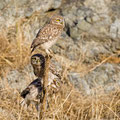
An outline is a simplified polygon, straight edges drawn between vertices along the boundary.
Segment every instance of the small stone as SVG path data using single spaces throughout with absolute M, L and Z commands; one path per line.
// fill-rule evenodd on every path
M 55 8 L 55 9 L 59 7 L 60 7 L 60 6 L 62 2 L 62 0 L 54 0 L 53 8 Z
M 102 26 L 98 29 L 100 29 L 100 33 L 107 33 L 106 28 L 103 26 Z
M 85 80 L 80 77 L 79 73 L 72 72 L 70 73 L 69 73 L 68 77 L 72 84 L 74 84 L 74 86 L 78 89 L 83 91 L 88 95 L 90 95 L 90 90 L 89 86 Z
M 110 35 L 112 38 L 116 38 L 116 37 L 120 38 L 120 20 L 118 19 L 116 19 L 114 23 L 111 24 L 110 29 Z
M 96 22 L 100 20 L 100 17 L 98 16 L 93 16 L 92 19 L 93 22 Z
M 2 10 L 4 8 L 5 4 L 4 0 L 1 0 L 0 3 L 0 10 Z
M 78 28 L 82 30 L 87 31 L 91 28 L 91 24 L 90 24 L 84 20 L 80 21 L 79 21 L 77 25 Z
M 92 23 L 93 22 L 91 18 L 92 17 L 87 17 L 87 22 Z
M 32 8 L 28 8 L 25 13 L 26 18 L 27 17 L 30 17 L 32 15 L 33 9 Z
M 73 39 L 77 39 L 80 38 L 80 34 L 78 32 L 78 28 L 76 27 L 72 27 L 74 28 L 70 29 L 70 35 Z

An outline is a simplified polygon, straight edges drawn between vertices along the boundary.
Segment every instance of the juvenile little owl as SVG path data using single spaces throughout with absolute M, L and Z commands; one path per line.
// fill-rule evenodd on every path
M 37 75 L 35 76 L 39 78 L 43 78 L 43 77 L 45 70 L 45 57 L 41 54 L 34 54 L 31 58 L 31 64 L 33 68 L 34 74 Z M 51 86 L 52 89 L 55 89 L 56 92 L 59 88 L 61 83 L 61 71 L 57 69 L 56 69 L 55 65 L 51 62 L 50 63 L 48 77 L 48 86 Z
M 30 103 L 34 103 L 34 104 L 36 107 L 37 110 L 38 108 L 37 109 L 39 103 L 40 104 L 42 102 L 43 98 L 42 89 L 43 91 L 43 84 L 41 82 L 41 78 L 38 78 L 36 79 L 30 83 L 27 87 L 27 88 L 24 89 L 21 93 L 21 97 L 25 99 L 23 101 L 22 99 L 21 105 L 25 105 L 25 103 L 28 107 Z
M 39 110 L 38 108 L 43 99 L 43 93 L 42 95 L 43 85 L 43 79 L 45 68 L 45 57 L 41 54 L 34 54 L 31 58 L 31 63 L 33 67 L 34 73 L 38 78 L 31 82 L 21 93 L 21 97 L 25 98 L 24 99 L 21 103 L 23 106 L 26 102 L 27 106 L 29 106 L 30 103 L 34 103 L 37 109 Z M 48 94 L 50 95 L 52 94 L 53 96 L 53 93 L 57 93 L 59 90 L 61 86 L 61 74 L 60 76 L 58 70 L 56 70 L 53 66 L 53 64 L 50 64 L 49 69 L 48 80 L 48 84 L 47 86 L 48 90 Z
M 45 50 L 48 55 L 49 53 L 49 48 L 56 43 L 57 40 L 61 34 L 62 30 L 63 32 L 64 24 L 64 20 L 62 16 L 54 16 L 50 19 L 50 23 L 46 25 L 41 29 L 39 31 L 36 36 L 36 37 L 33 41 L 31 46 L 32 50 L 31 52 L 32 52 L 36 49 L 35 48 L 39 46 L 41 49 Z

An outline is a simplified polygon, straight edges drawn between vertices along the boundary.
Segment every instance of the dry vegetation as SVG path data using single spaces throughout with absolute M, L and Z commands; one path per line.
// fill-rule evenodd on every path
M 97 120 L 104 119 L 111 120 L 109 119 L 115 120 L 119 119 L 120 113 L 120 108 L 119 110 L 120 104 L 120 90 L 116 90 L 116 92 L 112 93 L 109 95 L 104 95 L 98 96 L 100 95 L 92 96 L 84 96 L 66 83 L 67 84 L 63 85 L 61 91 L 57 95 L 52 97 L 49 104 L 49 107 L 44 116 L 46 120 L 86 120 L 93 119 Z M 3 120 L 37 120 L 37 112 L 33 106 L 30 106 L 26 111 L 26 109 L 21 107 L 19 103 L 20 103 L 21 99 L 18 91 L 10 88 L 11 87 L 7 86 L 5 88 L 0 89 L 0 119 Z
M 112 93 L 108 95 L 104 94 L 100 95 L 98 94 L 95 96 L 86 96 L 81 93 L 75 89 L 74 88 L 68 81 L 67 78 L 67 71 L 68 69 L 72 69 L 74 68 L 70 68 L 72 64 L 70 60 L 70 64 L 66 64 L 69 66 L 62 65 L 64 66 L 63 79 L 64 83 L 61 88 L 60 92 L 50 98 L 49 97 L 50 104 L 49 102 L 49 107 L 44 116 L 46 120 L 96 120 L 104 119 L 108 120 L 113 119 L 111 120 L 116 120 L 120 119 L 120 89 L 115 89 L 117 90 Z M 8 73 L 6 72 L 12 69 L 22 69 L 29 61 L 29 54 L 30 52 L 28 47 L 23 45 L 22 46 L 23 39 L 24 40 L 21 32 L 19 31 L 20 35 L 16 33 L 16 42 L 10 42 L 8 38 L 5 33 L 4 31 L 2 35 L 0 35 L 0 73 L 1 77 L 4 77 Z M 37 120 L 37 112 L 32 104 L 28 109 L 26 109 L 21 107 L 20 104 L 21 99 L 19 91 L 15 90 L 16 89 L 11 88 L 7 81 L 4 81 L 5 85 L 1 87 L 0 88 L 0 120 Z M 76 68 L 80 71 L 84 69 L 86 70 L 89 68 L 85 68 L 85 66 L 82 67 L 84 68 Z M 65 62 L 69 63 L 69 59 L 68 61 L 67 58 Z M 2 83 L 2 78 L 0 79 L 1 85 Z M 88 72 L 92 70 L 94 69 L 90 69 Z M 101 65 L 100 63 L 97 67 Z M 80 66 L 82 66 L 81 63 Z

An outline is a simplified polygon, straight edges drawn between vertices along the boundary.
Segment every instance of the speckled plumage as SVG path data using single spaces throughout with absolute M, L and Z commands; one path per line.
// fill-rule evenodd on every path
M 42 77 L 44 73 L 45 67 L 45 57 L 43 55 L 39 54 L 36 54 L 32 56 L 31 59 L 31 64 L 33 67 L 34 74 L 38 77 Z M 57 89 L 60 87 L 61 78 L 60 71 L 56 69 L 54 63 L 53 65 L 51 61 L 50 63 L 48 77 L 48 86 L 50 86 L 52 88 L 53 87 Z
M 28 107 L 30 103 L 33 103 L 36 107 L 36 109 L 41 102 L 42 102 L 43 98 L 42 89 L 43 91 L 43 84 L 41 82 L 41 78 L 38 78 L 36 79 L 29 84 L 27 88 L 24 89 L 21 93 L 21 97 L 25 98 L 24 99 L 21 104 L 24 104 L 22 105 L 27 104 Z
M 45 69 L 45 57 L 43 55 L 39 54 L 34 54 L 31 58 L 31 64 L 33 67 L 33 71 L 34 73 L 38 78 L 29 84 L 27 88 L 24 89 L 21 93 L 21 97 L 25 98 L 24 99 L 22 102 L 24 105 L 26 102 L 27 106 L 31 103 L 34 103 L 37 108 L 39 104 L 40 105 L 41 102 L 43 98 L 43 91 L 42 93 L 43 87 L 43 77 Z M 47 85 L 48 90 L 48 94 L 49 94 L 53 95 L 51 94 L 58 92 L 59 88 L 60 90 L 61 82 L 61 77 L 59 71 L 54 68 L 56 67 L 52 64 L 51 63 L 49 67 L 48 80 L 48 87 Z
M 62 30 L 63 32 L 64 24 L 64 20 L 62 16 L 53 16 L 51 19 L 49 24 L 45 25 L 45 27 L 43 27 L 43 28 L 39 30 L 38 34 L 37 34 L 35 39 L 33 41 L 31 46 L 32 50 L 31 52 L 33 52 L 37 46 L 40 46 L 41 49 L 44 49 L 48 54 L 49 52 L 49 48 L 56 43 L 56 42 L 58 38 L 61 34 Z

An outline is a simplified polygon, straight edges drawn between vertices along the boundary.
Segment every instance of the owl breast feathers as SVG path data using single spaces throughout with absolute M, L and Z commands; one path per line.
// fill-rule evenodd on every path
M 56 18 L 56 16 L 52 18 L 51 19 L 50 23 L 46 25 L 46 26 L 39 30 L 38 34 L 37 34 L 35 39 L 33 41 L 31 46 L 32 50 L 31 52 L 35 51 L 33 50 L 38 46 L 40 46 L 41 50 L 42 49 L 48 50 L 51 46 L 55 44 L 55 43 L 63 30 L 64 26 L 63 18 L 61 16 L 57 16 Z

